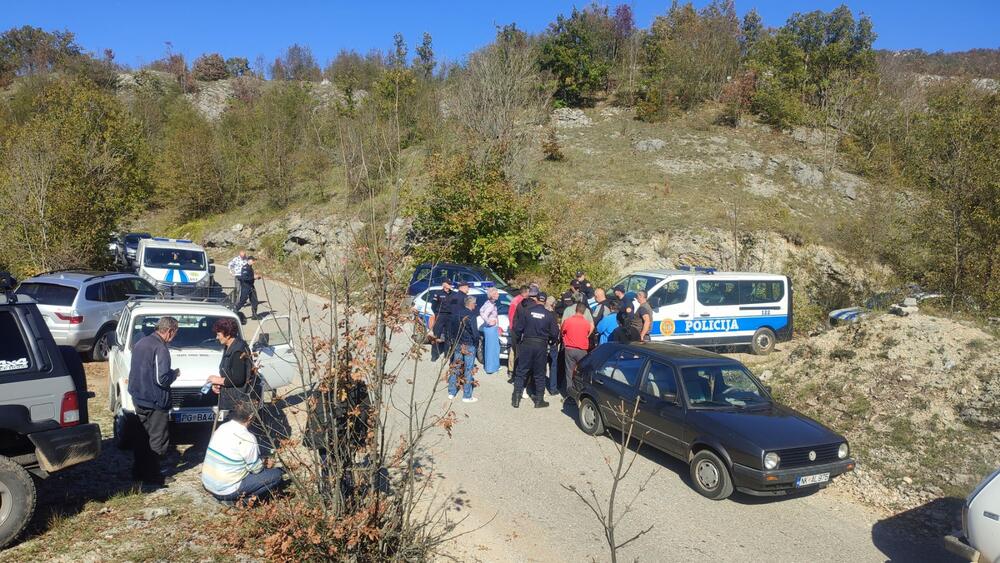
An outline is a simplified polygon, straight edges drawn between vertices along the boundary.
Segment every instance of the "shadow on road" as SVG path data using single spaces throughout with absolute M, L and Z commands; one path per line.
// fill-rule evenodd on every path
M 889 562 L 931 561 L 945 563 L 959 563 L 962 559 L 946 551 L 943 546 L 942 537 L 961 528 L 961 511 L 963 499 L 951 497 L 937 499 L 915 508 L 878 521 L 872 528 L 872 537 L 874 545 L 884 554 Z

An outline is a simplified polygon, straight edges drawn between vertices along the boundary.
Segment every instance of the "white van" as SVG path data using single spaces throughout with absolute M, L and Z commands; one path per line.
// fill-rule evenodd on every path
M 154 237 L 140 240 L 136 253 L 136 261 L 137 273 L 166 295 L 173 295 L 189 297 L 208 296 L 212 283 L 212 275 L 215 269 L 213 261 L 209 259 L 204 248 L 189 240 Z
M 633 300 L 636 292 L 646 290 L 653 315 L 650 337 L 654 341 L 669 341 L 701 347 L 715 347 L 735 345 L 749 345 L 756 354 L 768 354 L 777 342 L 789 340 L 792 335 L 792 286 L 788 276 L 772 274 L 741 272 L 718 272 L 708 268 L 698 268 L 694 270 L 656 270 L 636 272 L 625 277 L 614 286 L 624 286 L 627 299 L 632 299 L 634 309 L 639 304 Z

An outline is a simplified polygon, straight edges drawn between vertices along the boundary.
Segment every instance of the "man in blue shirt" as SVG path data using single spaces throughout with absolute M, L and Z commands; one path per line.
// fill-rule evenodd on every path
M 598 344 L 603 344 L 609 341 L 612 334 L 618 327 L 617 313 L 619 309 L 619 303 L 613 300 L 608 300 L 607 304 L 610 311 L 596 326 L 596 331 L 599 335 Z

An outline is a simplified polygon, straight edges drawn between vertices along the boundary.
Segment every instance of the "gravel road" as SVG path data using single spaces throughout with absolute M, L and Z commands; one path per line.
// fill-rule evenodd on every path
M 450 551 L 462 560 L 501 561 L 603 561 L 608 559 L 602 528 L 588 508 L 564 486 L 595 490 L 599 499 L 605 500 L 612 484 L 604 458 L 615 453 L 611 437 L 588 438 L 574 424 L 575 407 L 554 397 L 548 409 L 534 409 L 528 400 L 517 411 L 509 406 L 510 391 L 505 372 L 479 376 L 478 404 L 449 401 L 442 386 L 432 397 L 429 393 L 440 367 L 424 358 L 417 367 L 416 396 L 433 401 L 440 411 L 454 410 L 458 419 L 450 439 L 441 431 L 427 443 L 428 459 L 438 477 L 437 494 L 458 496 L 452 517 L 465 519 L 458 530 L 468 533 L 452 542 Z M 759 499 L 736 494 L 730 500 L 715 502 L 703 498 L 689 486 L 687 465 L 644 446 L 618 498 L 630 499 L 648 475 L 655 472 L 617 533 L 623 539 L 652 525 L 652 530 L 619 552 L 623 558 L 656 561 L 950 561 L 937 538 L 915 537 L 898 522 L 838 496 L 835 483 L 830 489 L 804 497 Z M 261 310 L 293 311 L 293 329 L 304 333 L 303 312 L 316 319 L 322 316 L 322 299 L 292 290 L 276 281 L 266 280 L 257 283 L 261 298 L 270 300 Z M 406 334 L 393 337 L 393 358 L 400 359 L 411 343 Z M 408 400 L 409 386 L 397 384 L 396 401 Z M 217 277 L 224 286 L 231 283 L 223 267 Z

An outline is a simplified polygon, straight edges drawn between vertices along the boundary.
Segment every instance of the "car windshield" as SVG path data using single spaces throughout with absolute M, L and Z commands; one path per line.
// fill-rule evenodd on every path
M 201 349 L 222 350 L 222 346 L 217 340 L 212 328 L 216 321 L 226 317 L 209 315 L 181 315 L 171 314 L 178 322 L 178 331 L 175 337 L 167 346 L 172 349 Z M 140 339 L 153 333 L 161 315 L 140 315 L 135 317 L 132 323 L 132 335 L 131 346 L 135 345 Z
M 172 249 L 165 248 L 147 248 L 145 252 L 144 263 L 145 267 L 162 268 L 167 268 L 187 270 L 206 270 L 206 265 L 205 252 L 198 250 Z
M 715 407 L 744 407 L 757 404 L 766 404 L 771 401 L 746 369 L 740 365 L 730 365 L 689 367 L 681 369 L 686 395 L 691 406 Z
M 137 245 L 140 239 L 147 239 L 152 237 L 148 234 L 139 234 L 133 233 L 125 236 L 125 241 L 127 245 L 133 246 Z
M 34 299 L 37 303 L 45 305 L 62 306 L 68 306 L 72 305 L 78 292 L 77 288 L 60 285 L 45 283 L 28 282 L 22 284 L 17 288 L 16 293 L 20 295 L 25 295 Z

